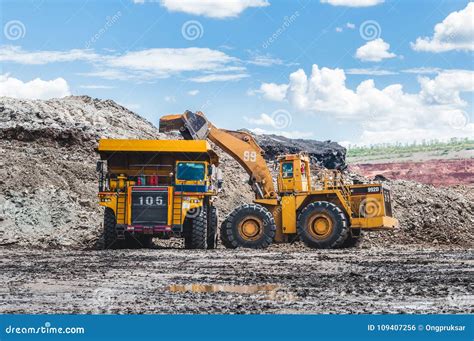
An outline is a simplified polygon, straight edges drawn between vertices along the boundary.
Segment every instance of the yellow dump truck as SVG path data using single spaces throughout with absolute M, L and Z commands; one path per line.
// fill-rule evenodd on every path
M 244 247 L 253 248 L 264 248 L 275 242 L 290 242 L 299 238 L 308 246 L 314 248 L 333 248 L 353 246 L 359 241 L 362 230 L 374 230 L 391 229 L 398 225 L 398 221 L 392 216 L 390 189 L 381 183 L 354 184 L 347 180 L 338 170 L 322 170 L 314 179 L 311 175 L 310 161 L 307 155 L 303 153 L 280 156 L 277 161 L 279 169 L 276 188 L 269 168 L 263 156 L 263 151 L 256 142 L 252 135 L 242 131 L 219 129 L 207 120 L 203 113 L 186 111 L 183 115 L 168 115 L 160 118 L 160 131 L 179 130 L 185 139 L 196 140 L 209 139 L 235 159 L 250 174 L 249 183 L 256 194 L 253 204 L 245 204 L 235 209 L 222 223 L 220 233 L 221 242 L 228 248 Z
M 213 203 L 213 197 L 217 194 L 219 185 L 215 175 L 219 160 L 207 141 L 175 140 L 138 140 L 100 139 L 97 150 L 101 159 L 96 163 L 99 174 L 99 201 L 101 206 L 105 207 L 104 216 L 104 248 L 150 247 L 153 237 L 167 239 L 173 237 L 184 238 L 185 249 L 211 249 L 216 247 L 217 211 Z

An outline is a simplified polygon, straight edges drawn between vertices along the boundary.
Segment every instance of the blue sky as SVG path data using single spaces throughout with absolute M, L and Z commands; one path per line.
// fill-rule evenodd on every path
M 254 0 L 68 1 L 27 0 L 23 1 L 1 1 L 2 31 L 0 49 L 0 95 L 43 99 L 71 94 L 115 100 L 157 124 L 160 115 L 200 109 L 218 126 L 229 129 L 248 128 L 258 133 L 271 132 L 288 136 L 362 144 L 382 142 L 406 142 L 425 139 L 474 136 L 473 95 L 474 5 L 467 1 L 351 0 L 294 1 Z

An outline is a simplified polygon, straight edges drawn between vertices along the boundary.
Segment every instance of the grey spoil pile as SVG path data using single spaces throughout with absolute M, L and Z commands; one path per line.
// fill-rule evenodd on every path
M 99 137 L 158 139 L 176 138 L 176 135 L 160 134 L 152 124 L 134 113 L 110 100 L 104 101 L 82 96 L 44 101 L 20 100 L 2 97 L 0 101 L 0 210 L 0 245 L 34 246 L 45 248 L 92 248 L 100 235 L 102 216 L 96 200 L 97 184 L 95 169 L 96 154 L 93 149 Z M 394 203 L 394 213 L 401 222 L 401 229 L 392 233 L 371 234 L 365 242 L 366 246 L 397 244 L 411 245 L 426 244 L 472 247 L 473 203 L 461 193 L 469 193 L 467 189 L 435 189 L 430 186 L 407 182 L 397 181 L 392 183 Z M 217 203 L 221 216 L 225 216 L 235 207 L 242 203 L 251 201 L 252 194 L 247 184 L 248 176 L 238 164 L 228 156 L 218 150 L 222 160 L 225 188 Z M 258 138 L 268 155 L 298 151 L 292 149 L 292 140 L 272 136 Z M 318 142 L 305 141 L 313 145 L 312 156 L 318 158 Z M 342 148 L 338 147 L 332 152 L 339 160 L 343 160 Z M 308 148 L 300 141 L 295 141 L 296 148 Z M 329 145 L 325 143 L 322 154 L 327 154 Z M 281 139 L 281 145 L 274 145 Z M 325 164 L 323 156 L 320 161 Z

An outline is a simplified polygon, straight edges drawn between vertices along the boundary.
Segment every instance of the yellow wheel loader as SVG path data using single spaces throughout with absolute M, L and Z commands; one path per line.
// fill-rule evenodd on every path
M 217 237 L 217 211 L 213 203 L 213 197 L 217 194 L 219 185 L 215 179 L 214 174 L 217 170 L 218 158 L 207 141 L 167 140 L 135 140 L 101 139 L 97 149 L 102 159 L 96 164 L 99 175 L 99 204 L 105 207 L 104 216 L 104 248 L 150 247 L 153 237 L 165 239 L 176 237 L 184 238 L 185 249 L 211 249 L 216 247 Z
M 279 172 L 276 183 L 279 188 L 275 189 L 271 173 L 263 157 L 264 153 L 250 133 L 219 129 L 207 120 L 203 113 L 186 111 L 183 115 L 164 115 L 160 120 L 160 132 L 179 130 L 185 139 L 196 140 L 210 140 L 234 158 L 250 175 L 249 183 L 257 196 L 252 204 L 246 204 L 237 208 L 222 222 L 220 236 L 223 245 L 229 248 L 245 247 L 250 248 L 265 248 L 274 242 L 290 242 L 299 239 L 312 248 L 334 248 L 355 246 L 360 238 L 362 230 L 371 230 L 392 229 L 398 225 L 398 221 L 392 217 L 390 190 L 387 186 L 379 183 L 361 184 L 353 184 L 347 181 L 338 170 L 322 170 L 314 179 L 311 175 L 309 157 L 304 153 L 283 155 L 278 158 Z

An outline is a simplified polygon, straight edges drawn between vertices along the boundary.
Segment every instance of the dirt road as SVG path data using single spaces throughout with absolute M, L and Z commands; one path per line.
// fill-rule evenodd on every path
M 432 249 L 418 251 L 370 249 L 340 250 L 308 250 L 298 245 L 288 246 L 275 245 L 265 251 L 220 249 L 205 252 L 174 249 L 87 251 L 27 251 L 20 249 L 0 249 L 0 313 L 199 313 L 470 313 L 474 312 L 472 275 L 474 262 L 473 251 L 443 251 Z

